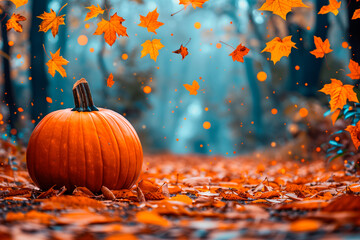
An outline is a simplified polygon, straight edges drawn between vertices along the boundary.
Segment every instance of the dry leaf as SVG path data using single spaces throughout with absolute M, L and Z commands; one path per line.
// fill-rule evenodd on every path
M 25 21 L 27 19 L 19 14 L 17 14 L 13 13 L 13 14 L 9 20 L 8 20 L 6 24 L 7 30 L 8 32 L 10 29 L 14 29 L 17 32 L 21 32 L 23 31 L 23 27 L 22 26 L 19 22 L 21 21 Z
M 9 0 L 15 4 L 16 8 L 20 7 L 28 3 L 28 0 Z
M 157 8 L 153 11 L 148 13 L 146 17 L 140 15 L 140 19 L 141 23 L 138 26 L 142 27 L 147 28 L 148 32 L 152 32 L 156 34 L 156 28 L 157 30 L 160 26 L 164 25 L 164 23 L 157 21 L 159 15 L 157 12 Z
M 351 59 L 350 58 L 350 62 L 348 66 L 351 72 L 350 74 L 347 74 L 351 79 L 356 80 L 360 79 L 360 68 L 359 63 L 356 62 Z
M 67 77 L 67 75 L 65 69 L 61 66 L 66 65 L 70 62 L 60 56 L 60 47 L 55 54 L 54 52 L 54 54 L 50 51 L 51 58 L 46 64 L 48 67 L 48 72 L 54 77 L 56 71 L 58 71 L 62 77 Z
M 151 59 L 153 59 L 156 63 L 157 58 L 159 54 L 159 52 L 157 52 L 165 46 L 159 41 L 162 39 L 153 39 L 152 41 L 148 40 L 146 41 L 142 44 L 140 45 L 144 48 L 143 49 L 141 52 L 141 58 L 142 58 L 148 54 L 149 54 Z
M 334 50 L 330 49 L 330 44 L 328 39 L 327 39 L 324 41 L 319 37 L 314 36 L 314 42 L 316 47 L 317 48 L 309 53 L 313 54 L 317 58 L 322 58 L 326 55 L 325 54 L 329 53 L 333 51 Z
M 126 30 L 126 26 L 125 28 L 122 24 L 125 20 L 124 18 L 120 17 L 119 17 L 116 12 L 115 14 L 111 16 L 110 21 L 103 19 L 97 24 L 97 28 L 93 35 L 100 35 L 104 34 L 104 38 L 106 43 L 107 43 L 111 46 L 113 45 L 116 39 L 117 35 L 120 36 L 128 36 Z
M 51 8 L 49 13 L 48 13 L 44 11 L 44 13 L 37 17 L 43 20 L 39 26 L 39 31 L 46 32 L 51 29 L 53 37 L 54 37 L 58 34 L 59 26 L 60 25 L 65 25 L 64 17 L 65 15 L 66 14 L 57 16 L 57 15 Z M 68 4 L 65 4 L 65 5 L 61 7 L 58 13 L 59 15 L 60 11 Z
M 339 11 L 337 10 L 339 9 L 341 5 L 341 1 L 338 2 L 337 0 L 329 0 L 329 5 L 323 6 L 320 10 L 318 14 L 326 14 L 330 12 L 332 12 L 335 16 L 338 15 Z
M 264 11 L 270 11 L 274 14 L 278 15 L 284 19 L 285 21 L 286 19 L 286 15 L 291 11 L 293 7 L 309 7 L 303 3 L 302 0 L 266 0 L 266 2 L 262 5 L 260 9 L 257 10 Z
M 84 21 L 86 21 L 92 18 L 94 18 L 98 16 L 99 14 L 103 14 L 104 12 L 104 11 L 99 5 L 98 3 L 97 6 L 93 5 L 92 5 L 88 7 L 85 7 L 91 11 L 89 12 L 88 12 Z
M 230 52 L 229 56 L 232 56 L 233 61 L 235 61 L 244 62 L 244 61 L 243 57 L 247 55 L 248 54 L 250 50 L 246 47 L 241 44 L 239 44 L 235 50 L 231 53 Z
M 115 200 L 116 198 L 114 194 L 112 193 L 113 192 L 106 187 L 104 186 L 101 187 L 101 192 L 102 192 L 105 198 L 105 199 L 110 200 Z
M 182 58 L 182 61 L 188 54 L 188 48 L 185 47 L 181 44 L 180 48 L 178 50 L 174 51 L 173 52 L 173 53 L 180 54 L 181 54 Z
M 111 72 L 107 80 L 107 85 L 110 89 L 114 84 L 116 82 L 112 79 L 114 78 L 112 73 Z
M 202 8 L 202 5 L 209 0 L 180 0 L 179 4 L 180 4 L 184 5 L 184 9 L 186 9 L 188 5 L 189 7 L 190 3 L 195 10 L 196 8 L 197 7 Z
M 297 48 L 295 43 L 291 41 L 292 36 L 288 36 L 282 39 L 278 37 L 275 38 L 266 44 L 266 48 L 260 53 L 266 52 L 270 52 L 271 54 L 271 59 L 274 63 L 274 66 L 283 56 L 287 57 L 290 55 L 292 48 Z
M 353 17 L 352 15 L 352 20 L 359 19 L 360 17 L 360 9 L 356 9 L 354 12 Z

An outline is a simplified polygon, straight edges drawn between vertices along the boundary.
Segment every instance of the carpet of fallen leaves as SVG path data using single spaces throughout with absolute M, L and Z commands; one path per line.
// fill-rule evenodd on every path
M 35 187 L 27 174 L 24 156 L 25 149 L 20 149 L 3 142 L 0 151 L 0 239 L 183 239 L 342 239 L 346 237 L 356 239 L 360 237 L 360 176 L 346 176 L 341 165 L 326 166 L 322 160 L 302 163 L 290 160 L 265 152 L 231 158 L 195 156 L 181 156 L 166 154 L 145 156 L 143 172 L 136 187 L 130 190 L 113 190 L 103 187 L 101 193 L 94 193 L 79 185 L 72 193 L 68 193 L 64 187 L 54 188 L 44 192 Z

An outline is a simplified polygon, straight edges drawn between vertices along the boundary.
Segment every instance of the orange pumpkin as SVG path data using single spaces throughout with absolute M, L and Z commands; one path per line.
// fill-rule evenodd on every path
M 142 168 L 143 156 L 141 144 L 136 132 L 130 123 L 123 117 L 114 111 L 95 107 L 93 102 L 88 84 L 84 78 L 75 83 L 73 90 L 75 108 L 55 111 L 47 115 L 35 128 L 29 140 L 26 157 L 28 170 L 31 178 L 37 186 L 44 190 L 48 189 L 55 185 L 59 187 L 65 186 L 71 192 L 75 186 L 84 186 L 94 192 L 100 192 L 102 185 L 112 189 L 118 189 L 131 188 L 138 178 Z

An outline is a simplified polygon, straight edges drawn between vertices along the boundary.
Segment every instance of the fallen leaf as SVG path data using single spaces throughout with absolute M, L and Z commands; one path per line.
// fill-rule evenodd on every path
M 111 72 L 107 80 L 107 85 L 110 89 L 114 84 L 116 82 L 112 79 L 114 78 L 112 73 Z
M 154 11 L 148 13 L 146 17 L 140 15 L 140 19 L 141 23 L 137 25 L 141 27 L 147 28 L 148 32 L 152 32 L 156 34 L 156 29 L 165 24 L 156 20 L 158 20 L 159 13 L 158 15 L 157 11 L 157 7 Z
M 359 63 L 356 62 L 351 59 L 350 58 L 350 62 L 348 66 L 351 72 L 352 73 L 346 75 L 352 79 L 355 80 L 360 79 L 360 68 Z
M 179 4 L 180 4 L 184 5 L 184 9 L 186 9 L 188 5 L 189 7 L 190 3 L 195 10 L 196 8 L 197 7 L 202 8 L 202 5 L 209 0 L 180 0 Z
M 311 232 L 316 231 L 320 229 L 322 224 L 320 221 L 311 219 L 302 219 L 294 221 L 290 225 L 290 231 L 297 232 Z
M 250 50 L 246 47 L 241 44 L 239 44 L 233 52 L 228 55 L 231 56 L 232 56 L 233 61 L 235 61 L 244 62 L 244 61 L 243 57 L 247 55 L 248 54 Z
M 105 186 L 102 186 L 101 188 L 101 192 L 102 192 L 105 198 L 105 199 L 110 200 L 115 200 L 116 198 L 112 191 Z
M 153 182 L 149 180 L 145 179 L 141 180 L 138 184 L 138 186 L 142 191 L 143 192 L 145 193 L 150 192 L 156 192 L 159 188 L 159 186 L 158 186 Z
M 278 37 L 275 38 L 266 44 L 267 46 L 263 50 L 261 53 L 266 52 L 270 52 L 271 54 L 271 59 L 274 63 L 274 66 L 283 56 L 287 57 L 290 55 L 292 47 L 297 49 L 297 48 L 295 43 L 291 41 L 292 36 L 288 36 L 282 39 Z
M 152 41 L 148 40 L 147 40 L 142 44 L 140 45 L 144 48 L 143 49 L 141 52 L 141 58 L 142 58 L 148 54 L 149 54 L 151 59 L 153 59 L 156 63 L 157 58 L 159 54 L 159 50 L 163 48 L 165 46 L 159 41 L 162 39 L 153 39 Z
M 9 20 L 8 20 L 6 24 L 7 30 L 8 31 L 12 29 L 13 29 L 17 32 L 21 32 L 23 31 L 23 27 L 22 26 L 19 22 L 21 21 L 25 21 L 27 19 L 19 14 L 17 14 L 13 13 L 13 14 Z
M 178 50 L 174 51 L 173 52 L 173 53 L 180 54 L 181 54 L 182 58 L 182 61 L 188 54 L 188 48 L 185 47 L 181 44 L 180 48 Z
M 166 219 L 162 217 L 158 214 L 154 212 L 150 211 L 141 211 L 136 213 L 136 218 L 138 222 L 146 224 L 162 226 L 163 227 L 167 227 L 171 226 L 171 223 Z
M 97 6 L 93 5 L 92 5 L 88 7 L 85 7 L 91 11 L 89 12 L 88 12 L 84 21 L 86 21 L 92 18 L 96 17 L 100 14 L 103 14 L 104 12 L 104 11 L 99 5 L 98 3 Z
M 20 7 L 28 3 L 28 0 L 9 0 L 15 4 L 16 8 Z
M 349 211 L 360 211 L 360 196 L 358 196 L 350 194 L 345 194 L 333 200 L 330 204 L 325 207 L 322 211 L 326 212 L 330 212 Z
M 65 15 L 66 14 L 57 16 L 57 15 L 51 8 L 49 13 L 48 13 L 44 11 L 44 13 L 37 17 L 43 20 L 39 26 L 39 31 L 46 32 L 50 29 L 51 29 L 53 37 L 54 37 L 58 34 L 59 26 L 60 25 L 65 25 L 64 17 Z M 62 9 L 68 4 L 66 3 L 65 5 L 61 7 L 58 13 L 59 14 Z
M 266 0 L 266 2 L 262 5 L 260 9 L 257 10 L 264 11 L 271 11 L 272 13 L 277 15 L 286 20 L 286 15 L 290 12 L 291 12 L 293 7 L 304 7 L 308 8 L 308 6 L 303 3 L 302 0 Z
M 58 71 L 62 77 L 66 77 L 67 75 L 65 69 L 61 66 L 66 65 L 70 62 L 60 56 L 60 47 L 54 54 L 50 51 L 51 58 L 46 64 L 48 67 L 48 72 L 54 77 L 56 71 Z
M 116 39 L 117 35 L 120 36 L 128 36 L 126 30 L 126 26 L 125 28 L 122 24 L 125 20 L 125 19 L 119 16 L 118 16 L 116 12 L 115 14 L 111 16 L 110 21 L 103 19 L 97 24 L 97 28 L 93 35 L 102 35 L 104 32 L 104 38 L 106 43 L 107 43 L 111 46 L 113 45 Z
M 322 58 L 326 55 L 325 54 L 329 53 L 333 51 L 334 50 L 330 49 L 330 43 L 328 39 L 327 39 L 324 41 L 319 37 L 314 36 L 314 42 L 316 47 L 317 48 L 309 53 L 313 54 L 317 58 Z
M 193 85 L 188 84 L 184 84 L 182 85 L 186 88 L 185 89 L 189 91 L 189 95 L 197 95 L 198 92 L 196 91 L 199 90 L 200 87 L 197 81 L 195 79 L 192 84 Z
M 192 203 L 192 199 L 186 195 L 179 194 L 175 196 L 170 198 L 169 200 L 173 201 L 177 201 L 185 203 L 189 205 L 193 204 Z
M 331 79 L 331 83 L 329 84 L 325 84 L 323 88 L 319 91 L 331 96 L 330 104 L 331 110 L 332 112 L 339 108 L 339 109 L 343 109 L 343 107 L 347 102 L 347 100 L 353 102 L 359 103 L 357 96 L 353 89 L 355 87 L 352 85 L 343 85 L 343 83 L 339 80 L 335 79 Z
M 326 14 L 330 12 L 332 12 L 335 16 L 338 15 L 339 11 L 337 10 L 339 9 L 341 5 L 341 1 L 338 2 L 337 0 L 329 0 L 329 5 L 323 6 L 320 10 L 318 14 Z

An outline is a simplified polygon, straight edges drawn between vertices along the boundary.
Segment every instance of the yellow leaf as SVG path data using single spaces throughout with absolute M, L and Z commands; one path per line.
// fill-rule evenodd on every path
M 190 92 L 189 95 L 197 95 L 197 90 L 199 89 L 199 85 L 197 81 L 195 79 L 192 84 L 193 85 L 187 84 L 183 84 L 183 85 L 186 89 L 187 90 Z
M 144 48 L 143 49 L 141 52 L 141 58 L 142 58 L 148 54 L 149 54 L 151 59 L 153 59 L 156 63 L 157 57 L 159 54 L 159 52 L 157 52 L 165 46 L 159 41 L 162 39 L 153 39 L 152 41 L 148 40 L 146 41 L 142 44 L 140 45 Z
M 318 14 L 326 14 L 330 12 L 332 12 L 335 16 L 338 15 L 339 11 L 337 10 L 339 9 L 341 5 L 341 1 L 339 2 L 336 0 L 329 0 L 329 5 L 323 6 L 320 10 Z
M 164 23 L 157 21 L 159 15 L 157 12 L 157 8 L 153 11 L 148 13 L 146 17 L 140 15 L 140 19 L 141 23 L 137 26 L 145 27 L 143 28 L 147 28 L 148 32 L 152 32 L 156 34 L 157 34 L 156 31 L 160 26 L 164 25 Z
M 28 0 L 9 0 L 15 4 L 16 8 L 20 7 L 28 3 Z
M 97 24 L 97 28 L 93 35 L 102 35 L 104 32 L 104 38 L 106 43 L 107 43 L 111 46 L 113 45 L 116 39 L 116 35 L 121 36 L 128 36 L 126 30 L 127 28 L 122 25 L 122 22 L 126 21 L 125 20 L 125 19 L 119 16 L 118 16 L 116 12 L 115 14 L 111 16 L 110 21 L 108 21 L 103 19 Z
M 60 25 L 65 25 L 64 18 L 65 15 L 66 14 L 57 16 L 57 15 L 51 8 L 49 13 L 48 13 L 44 11 L 44 13 L 37 17 L 43 20 L 39 26 L 39 31 L 46 32 L 50 29 L 51 29 L 53 37 L 54 37 L 58 34 L 59 26 Z M 67 4 L 64 5 L 64 6 L 60 8 L 59 12 L 60 14 L 60 12 Z
M 86 21 L 92 18 L 96 17 L 100 14 L 103 14 L 104 12 L 104 10 L 98 5 L 100 4 L 97 4 L 97 8 L 95 5 L 92 5 L 88 7 L 85 7 L 91 11 L 89 12 L 88 12 L 84 21 Z
M 271 59 L 274 63 L 274 65 L 284 56 L 288 57 L 290 55 L 292 47 L 297 49 L 297 48 L 295 43 L 291 41 L 292 36 L 288 36 L 282 39 L 278 37 L 277 37 L 265 44 L 267 45 L 265 49 L 261 52 L 270 52 L 271 54 Z
M 347 100 L 358 103 L 359 102 L 357 98 L 357 96 L 353 89 L 355 87 L 352 85 L 343 85 L 343 83 L 339 80 L 335 79 L 331 79 L 331 83 L 329 84 L 325 84 L 323 88 L 319 91 L 324 93 L 328 95 L 330 95 L 331 99 L 330 102 L 331 112 L 332 112 L 339 108 L 339 109 L 343 109 L 343 107 L 347 102 Z
M 264 11 L 270 11 L 286 20 L 286 15 L 291 11 L 293 7 L 307 7 L 308 9 L 308 6 L 303 3 L 302 0 L 266 0 L 266 2 L 262 5 L 260 9 L 257 10 Z
M 136 213 L 136 217 L 137 221 L 141 223 L 148 224 L 156 225 L 164 227 L 169 227 L 171 224 L 168 220 L 162 217 L 158 214 L 154 212 L 146 211 L 141 211 Z
M 62 77 L 66 77 L 67 75 L 65 69 L 61 66 L 63 65 L 67 65 L 69 62 L 61 56 L 60 55 L 60 47 L 54 55 L 52 52 L 50 52 L 51 58 L 46 64 L 48 67 L 48 71 L 54 78 L 55 72 L 56 71 L 58 71 Z
M 12 29 L 13 29 L 17 32 L 22 32 L 23 30 L 22 25 L 18 22 L 23 21 L 24 21 L 27 19 L 19 14 L 17 14 L 13 13 L 13 14 L 9 20 L 8 20 L 6 24 L 7 30 L 8 31 Z

